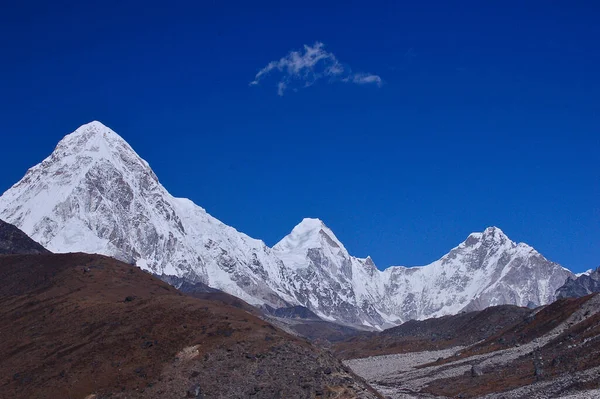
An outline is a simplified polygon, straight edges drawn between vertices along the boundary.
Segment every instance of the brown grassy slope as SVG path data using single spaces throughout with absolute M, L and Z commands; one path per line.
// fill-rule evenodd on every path
M 189 297 L 139 269 L 104 256 L 83 254 L 43 255 L 0 255 L 0 398 L 83 398 L 94 393 L 101 397 L 146 398 L 180 398 L 184 397 L 225 398 L 249 397 L 264 398 L 358 397 L 371 398 L 377 397 L 364 382 L 347 371 L 338 361 L 301 340 L 292 337 L 245 311 L 219 302 Z

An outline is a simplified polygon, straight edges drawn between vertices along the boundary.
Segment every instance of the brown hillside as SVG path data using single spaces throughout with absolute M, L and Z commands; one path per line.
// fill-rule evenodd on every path
M 0 398 L 93 398 L 160 398 L 200 397 L 205 398 L 308 398 L 319 397 L 352 398 L 378 398 L 368 386 L 331 356 L 277 329 L 246 311 L 217 301 L 205 300 L 183 295 L 174 288 L 137 268 L 104 256 L 83 254 L 0 255 L 0 336 Z

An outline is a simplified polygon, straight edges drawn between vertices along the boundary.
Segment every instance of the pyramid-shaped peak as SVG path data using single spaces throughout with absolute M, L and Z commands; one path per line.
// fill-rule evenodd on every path
M 118 158 L 123 158 L 124 153 L 128 157 L 139 158 L 135 152 L 127 142 L 113 130 L 102 123 L 98 121 L 93 121 L 79 127 L 73 132 L 65 136 L 58 144 L 51 157 L 53 159 L 63 159 L 80 154 L 97 158 L 111 159 Z
M 65 136 L 61 141 L 74 142 L 97 141 L 102 139 L 110 142 L 119 141 L 124 141 L 121 136 L 120 136 L 113 130 L 99 121 L 93 121 L 82 125 L 73 132 Z
M 81 126 L 71 133 L 62 138 L 52 153 L 41 163 L 35 166 L 28 171 L 29 178 L 34 172 L 57 177 L 51 182 L 55 185 L 58 180 L 67 185 L 76 185 L 86 174 L 90 170 L 94 168 L 106 169 L 108 164 L 123 176 L 130 176 L 131 180 L 142 179 L 149 176 L 153 181 L 159 181 L 147 162 L 141 158 L 125 140 L 110 128 L 98 121 L 93 121 Z M 49 184 L 47 178 L 44 180 Z

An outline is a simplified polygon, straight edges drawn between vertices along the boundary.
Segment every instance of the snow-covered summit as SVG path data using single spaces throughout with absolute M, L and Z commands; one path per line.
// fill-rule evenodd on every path
M 304 218 L 300 223 L 293 228 L 292 232 L 273 247 L 273 249 L 280 251 L 317 248 L 327 245 L 338 248 L 342 251 L 347 252 L 344 246 L 337 238 L 331 229 L 328 228 L 321 219 L 313 218 Z
M 487 228 L 482 232 L 472 232 L 462 244 L 469 245 L 473 245 L 476 243 L 485 243 L 486 245 L 503 244 L 508 242 L 513 243 L 500 228 L 493 226 Z
M 56 157 L 65 157 L 80 154 L 97 158 L 112 158 L 116 155 L 128 152 L 138 158 L 140 158 L 124 139 L 111 129 L 97 121 L 93 121 L 83 125 L 71 133 L 65 136 L 58 144 L 53 154 Z

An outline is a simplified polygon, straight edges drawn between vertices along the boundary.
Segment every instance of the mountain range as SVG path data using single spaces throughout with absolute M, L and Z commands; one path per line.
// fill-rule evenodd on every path
M 359 258 L 352 256 L 332 231 L 319 219 L 304 218 L 288 235 L 270 249 L 263 241 L 252 238 L 221 222 L 188 199 L 173 197 L 161 184 L 147 162 L 142 159 L 121 136 L 99 122 L 92 122 L 82 126 L 62 139 L 50 156 L 28 170 L 24 177 L 0 196 L 0 218 L 16 226 L 52 252 L 84 252 L 108 255 L 159 275 L 175 276 L 191 283 L 201 283 L 238 297 L 254 305 L 277 308 L 301 305 L 328 321 L 371 329 L 383 329 L 411 319 L 423 319 L 504 304 L 535 306 L 550 303 L 555 299 L 555 292 L 573 273 L 543 256 L 527 244 L 512 242 L 499 228 L 490 227 L 479 233 L 473 233 L 439 260 L 422 267 L 392 266 L 380 271 L 371 258 Z

